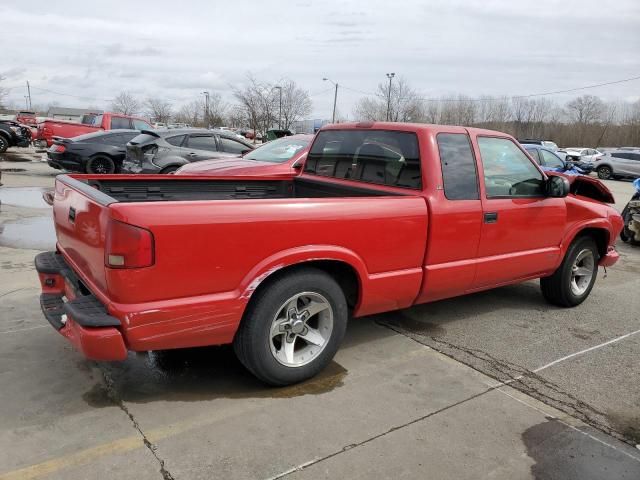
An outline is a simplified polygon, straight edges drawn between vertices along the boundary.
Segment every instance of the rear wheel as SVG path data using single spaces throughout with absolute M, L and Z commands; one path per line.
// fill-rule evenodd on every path
M 9 146 L 9 143 L 7 139 L 2 135 L 0 135 L 0 153 L 5 153 Z
M 87 173 L 92 174 L 112 174 L 115 172 L 116 168 L 114 161 L 110 157 L 102 155 L 98 155 L 89 159 L 86 166 Z
M 600 179 L 608 179 L 612 178 L 612 171 L 610 167 L 608 166 L 599 166 L 597 170 L 597 174 Z
M 258 291 L 249 306 L 234 340 L 234 348 L 239 359 L 247 369 L 264 382 L 274 386 L 282 386 L 301 382 L 319 373 L 333 358 L 344 336 L 348 317 L 347 305 L 343 291 L 332 277 L 320 270 L 309 268 L 286 275 L 277 279 Z
M 539 279 L 543 295 L 548 302 L 563 307 L 571 307 L 579 305 L 588 297 L 596 281 L 599 255 L 595 241 L 591 237 L 583 236 L 575 240 L 569 248 L 561 265 L 551 276 Z

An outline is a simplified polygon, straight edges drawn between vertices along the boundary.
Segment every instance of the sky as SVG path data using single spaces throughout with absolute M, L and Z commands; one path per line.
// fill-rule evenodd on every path
M 374 91 L 390 71 L 403 78 L 425 98 L 451 94 L 508 96 L 562 90 L 640 76 L 640 0 L 593 1 L 589 0 L 482 0 L 381 1 L 377 0 L 270 1 L 238 0 L 146 1 L 33 0 L 0 4 L 0 39 L 5 47 L 0 58 L 0 70 L 11 101 L 22 107 L 28 79 L 34 106 L 57 102 L 60 106 L 108 108 L 111 98 L 125 90 L 139 97 L 162 96 L 177 106 L 199 98 L 204 90 L 219 93 L 227 102 L 233 102 L 232 87 L 243 86 L 248 72 L 268 83 L 290 78 L 310 93 L 313 104 L 312 118 L 330 118 L 333 105 L 333 85 L 322 80 L 325 76 L 339 84 L 338 110 L 341 117 L 351 117 L 356 100 Z M 577 94 L 588 93 L 610 100 L 639 100 L 640 80 L 566 94 L 549 97 L 563 103 Z

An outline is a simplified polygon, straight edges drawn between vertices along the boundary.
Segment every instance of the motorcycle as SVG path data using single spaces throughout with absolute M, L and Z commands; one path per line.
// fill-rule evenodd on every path
M 633 245 L 640 245 L 640 178 L 634 180 L 633 185 L 636 190 L 636 192 L 621 213 L 624 221 L 624 227 L 620 235 L 622 240 Z

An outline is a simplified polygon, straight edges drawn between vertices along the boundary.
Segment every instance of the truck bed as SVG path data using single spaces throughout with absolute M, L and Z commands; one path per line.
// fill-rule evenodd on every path
M 259 180 L 231 179 L 217 180 L 197 178 L 166 176 L 159 180 L 140 179 L 136 177 L 121 176 L 117 178 L 83 180 L 69 177 L 63 181 L 71 186 L 83 188 L 83 184 L 98 190 L 116 202 L 196 201 L 209 200 L 253 199 L 355 197 L 401 195 L 371 188 L 347 186 L 320 180 L 297 178 L 293 180 Z

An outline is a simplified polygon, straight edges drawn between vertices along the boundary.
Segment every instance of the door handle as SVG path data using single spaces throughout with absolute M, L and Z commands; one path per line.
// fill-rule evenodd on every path
M 189 158 L 190 157 L 194 157 L 198 155 L 197 154 L 193 152 L 192 152 L 188 153 Z
M 484 214 L 484 223 L 496 223 L 498 219 L 498 213 L 496 212 L 487 212 L 485 213 Z

